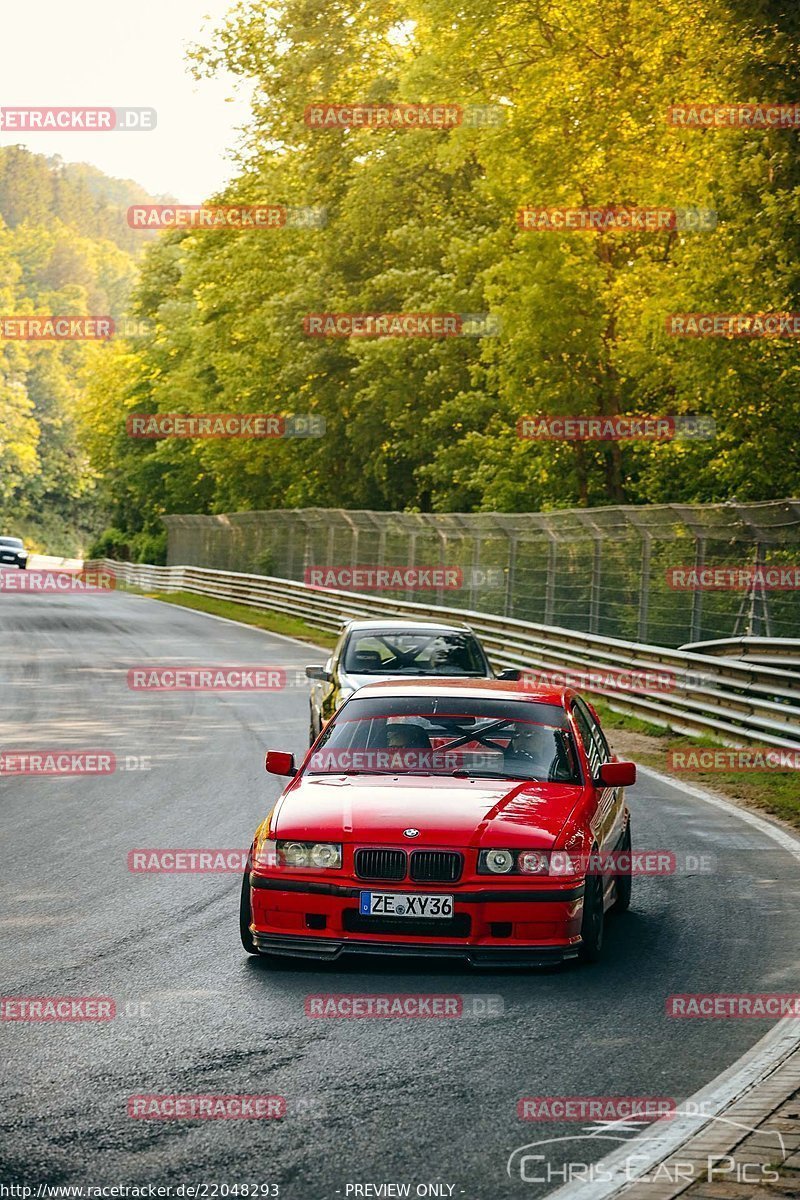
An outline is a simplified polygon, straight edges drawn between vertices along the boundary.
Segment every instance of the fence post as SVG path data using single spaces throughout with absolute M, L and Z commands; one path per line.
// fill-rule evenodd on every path
M 481 547 L 480 530 L 476 529 L 473 533 L 473 543 L 472 562 L 469 597 L 469 607 L 472 611 L 476 609 L 476 601 L 475 597 L 477 573 L 479 568 L 481 557 Z
M 440 564 L 442 568 L 447 568 L 447 553 L 448 547 L 447 536 L 444 530 L 436 525 L 431 519 L 432 514 L 428 514 L 428 518 L 439 539 L 440 545 Z M 439 606 L 444 606 L 445 600 L 442 584 L 437 587 L 435 603 Z
M 642 538 L 641 575 L 641 584 L 638 619 L 638 632 L 637 636 L 640 643 L 647 643 L 648 639 L 650 577 L 651 551 L 651 534 L 645 529 L 640 530 Z
M 545 600 L 544 625 L 553 625 L 554 618 L 556 575 L 558 563 L 557 554 L 557 539 L 549 528 L 545 530 L 549 541 L 547 574 Z
M 312 549 L 313 525 L 311 517 L 307 514 L 304 515 L 304 537 L 303 560 L 303 573 L 301 578 L 305 579 L 307 569 L 313 565 L 312 560 Z
M 697 587 L 693 592 L 692 605 L 690 642 L 694 643 L 701 640 L 702 630 L 703 590 Z M 695 549 L 695 569 L 698 579 L 705 562 L 706 542 L 704 538 L 696 536 Z
M 771 625 L 768 594 L 763 582 L 763 577 L 760 583 L 755 574 L 750 588 L 750 608 L 746 633 L 750 636 L 762 636 L 762 626 L 766 626 L 766 635 L 771 637 Z M 756 573 L 764 564 L 764 546 L 760 543 L 756 543 L 754 567 Z
M 590 587 L 589 633 L 597 633 L 599 629 L 601 581 L 602 573 L 602 535 L 595 533 L 593 540 L 592 575 Z
M 299 513 L 281 525 L 281 531 L 285 533 L 285 555 L 282 562 L 278 561 L 275 531 L 271 531 L 269 544 L 271 567 L 267 574 L 280 577 L 291 578 L 304 578 L 304 571 L 302 563 L 298 574 L 295 564 L 295 544 L 298 520 L 303 521 Z
M 333 523 L 331 523 L 328 528 L 327 549 L 327 565 L 329 568 L 333 566 L 335 534 L 335 527 Z
M 506 576 L 506 585 L 504 605 L 504 616 L 512 616 L 513 600 L 513 590 L 515 579 L 515 575 L 517 552 L 517 545 L 518 539 L 516 534 L 510 536 L 509 541 L 509 555 L 508 566 Z
M 409 535 L 409 561 L 407 565 L 412 568 L 416 567 L 416 553 L 417 531 L 415 528 Z M 407 588 L 405 592 L 405 597 L 407 601 L 414 601 L 413 589 Z

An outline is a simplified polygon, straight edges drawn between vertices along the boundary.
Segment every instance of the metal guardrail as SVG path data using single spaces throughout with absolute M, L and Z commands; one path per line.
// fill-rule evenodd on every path
M 160 567 L 103 560 L 85 564 L 110 568 L 123 583 L 145 590 L 185 591 L 291 615 L 321 629 L 334 630 L 349 618 L 404 618 L 468 624 L 481 637 L 493 666 L 499 669 L 513 667 L 560 675 L 566 672 L 589 676 L 579 690 L 602 695 L 614 710 L 634 715 L 678 732 L 696 736 L 708 734 L 728 745 L 756 744 L 787 749 L 800 749 L 800 681 L 795 671 L 741 660 L 624 641 L 553 626 L 539 625 L 507 617 L 312 587 L 296 581 L 189 566 Z M 606 676 L 621 672 L 661 672 L 670 684 L 668 690 L 621 690 L 606 683 Z
M 800 673 L 800 638 L 767 638 L 746 636 L 741 638 L 721 639 L 687 644 L 679 648 L 682 650 L 717 656 L 729 657 L 793 669 Z

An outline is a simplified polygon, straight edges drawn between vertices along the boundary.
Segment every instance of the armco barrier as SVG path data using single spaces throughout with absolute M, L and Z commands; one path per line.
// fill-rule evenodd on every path
M 97 560 L 85 566 L 110 568 L 124 584 L 148 591 L 185 591 L 299 617 L 312 626 L 333 631 L 349 618 L 399 617 L 468 624 L 482 639 L 493 665 L 499 669 L 512 667 L 543 671 L 581 671 L 669 669 L 677 679 L 671 691 L 655 695 L 629 691 L 604 696 L 612 708 L 689 735 L 710 734 L 727 745 L 756 744 L 795 749 L 800 747 L 800 681 L 795 671 L 751 662 L 624 641 L 477 612 L 383 599 L 375 596 L 312 587 L 296 581 L 188 566 L 163 567 Z
M 800 638 L 773 638 L 744 636 L 739 638 L 721 639 L 687 644 L 679 648 L 685 651 L 732 658 L 792 669 L 800 675 Z

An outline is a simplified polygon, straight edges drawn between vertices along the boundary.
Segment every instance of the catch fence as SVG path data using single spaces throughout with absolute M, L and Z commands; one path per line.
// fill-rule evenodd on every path
M 673 647 L 706 640 L 744 636 L 797 637 L 800 630 L 800 590 L 753 585 L 739 590 L 684 590 L 675 584 L 675 570 L 720 567 L 788 567 L 800 565 L 800 499 L 762 502 L 689 505 L 613 506 L 542 513 L 408 513 L 314 508 L 207 515 L 172 515 L 165 518 L 169 534 L 168 563 L 304 580 L 314 568 L 342 570 L 359 566 L 386 568 L 456 568 L 459 582 L 456 587 L 381 589 L 382 597 L 489 613 L 616 638 Z

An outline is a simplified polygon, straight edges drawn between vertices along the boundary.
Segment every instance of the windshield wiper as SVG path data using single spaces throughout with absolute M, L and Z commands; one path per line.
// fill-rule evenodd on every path
M 500 773 L 471 771 L 461 768 L 457 768 L 450 772 L 450 776 L 462 778 L 460 777 L 494 779 L 502 781 L 544 782 L 533 777 L 508 774 L 504 772 Z
M 434 772 L 422 771 L 411 771 L 387 769 L 359 769 L 351 768 L 326 771 L 314 770 L 309 770 L 307 774 L 318 776 L 344 776 L 367 775 L 374 776 L 420 775 L 431 776 Z

